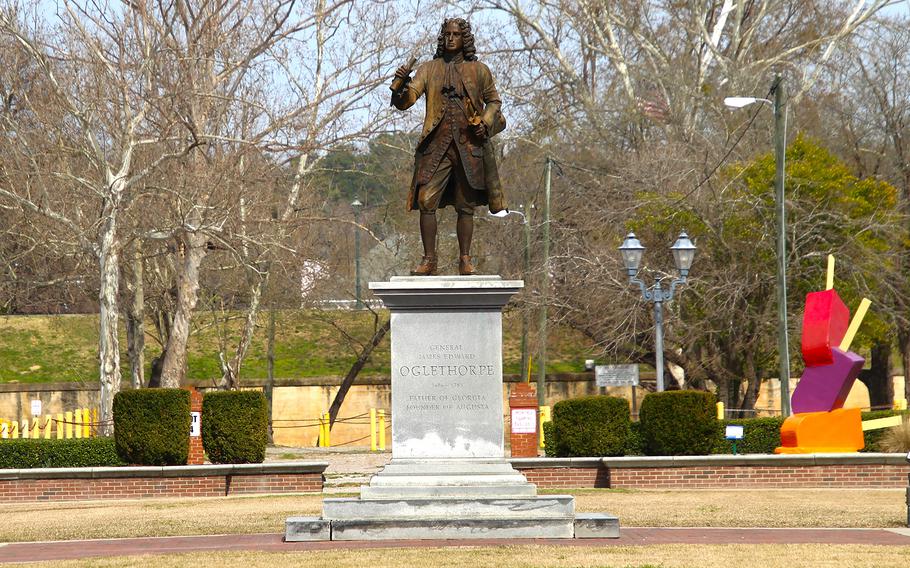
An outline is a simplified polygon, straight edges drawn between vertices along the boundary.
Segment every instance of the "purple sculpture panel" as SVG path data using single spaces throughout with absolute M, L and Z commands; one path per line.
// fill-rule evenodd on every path
M 794 413 L 817 412 L 826 412 L 837 409 L 842 408 L 851 389 L 865 362 L 864 358 L 850 351 L 844 352 L 837 348 L 831 348 L 833 363 L 825 365 L 806 367 L 799 383 L 791 399 L 791 406 Z

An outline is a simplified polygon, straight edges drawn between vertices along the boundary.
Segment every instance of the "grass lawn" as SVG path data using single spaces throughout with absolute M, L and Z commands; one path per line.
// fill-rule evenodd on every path
M 97 381 L 97 362 L 98 317 L 93 315 L 64 315 L 60 316 L 0 316 L 0 382 Z M 275 375 L 279 378 L 293 378 L 344 375 L 355 358 L 355 350 L 333 322 L 351 336 L 365 343 L 373 333 L 373 316 L 367 312 L 304 310 L 284 310 L 276 317 Z M 194 320 L 195 329 L 189 343 L 188 379 L 205 380 L 220 376 L 218 357 L 219 346 L 224 340 L 231 354 L 243 322 L 237 319 L 224 323 L 211 314 L 200 311 Z M 585 359 L 594 357 L 590 343 L 579 334 L 550 325 L 547 372 L 581 372 Z M 505 314 L 503 327 L 504 373 L 518 373 L 520 366 L 521 315 L 513 312 Z M 243 368 L 243 377 L 249 379 L 265 378 L 266 374 L 266 314 L 261 314 L 258 328 Z M 362 372 L 364 376 L 389 374 L 389 340 L 387 336 L 376 350 Z M 152 359 L 160 353 L 160 347 L 152 338 L 147 338 L 145 354 L 148 375 Z M 125 330 L 121 325 L 121 360 L 124 377 L 129 377 L 129 364 L 126 351 Z M 146 329 L 151 332 L 155 329 L 149 324 Z
M 686 545 L 585 547 L 581 546 L 524 546 L 504 545 L 496 547 L 471 547 L 396 549 L 373 549 L 350 551 L 311 551 L 295 553 L 231 552 L 210 552 L 163 556 L 134 556 L 22 565 L 73 568 L 136 566 L 150 566 L 174 568 L 197 568 L 201 566 L 217 566 L 221 568 L 270 568 L 290 566 L 304 566 L 308 568 L 337 568 L 445 566 L 461 566 L 503 568 L 562 567 L 666 568 L 685 567 L 710 568 L 794 568 L 806 566 L 840 568 L 905 568 L 910 561 L 910 547 L 842 545 Z
M 622 526 L 701 527 L 821 527 L 894 528 L 903 527 L 906 520 L 905 491 L 900 489 L 850 490 L 719 490 L 675 491 L 586 489 L 541 492 L 575 494 L 578 512 L 607 512 L 619 516 Z M 318 516 L 321 512 L 322 495 L 293 495 L 182 499 L 4 504 L 0 535 L 0 542 L 210 534 L 282 533 L 288 516 Z

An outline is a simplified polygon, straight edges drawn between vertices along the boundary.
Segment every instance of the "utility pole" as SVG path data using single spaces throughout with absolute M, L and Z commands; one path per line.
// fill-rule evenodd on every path
M 541 296 L 542 300 L 539 323 L 539 339 L 540 349 L 538 359 L 538 368 L 537 389 L 538 401 L 541 406 L 545 405 L 546 372 L 547 354 L 547 312 L 549 276 L 550 207 L 551 185 L 551 172 L 552 166 L 551 159 L 548 155 L 545 162 L 545 195 L 543 207 L 543 254 L 541 284 Z
M 777 253 L 778 261 L 777 280 L 779 328 L 778 335 L 780 367 L 781 403 L 782 416 L 787 417 L 791 414 L 790 401 L 790 381 L 787 310 L 786 268 L 787 262 L 785 197 L 784 189 L 785 179 L 786 125 L 785 88 L 782 77 L 779 73 L 775 75 L 774 89 L 774 139 L 776 172 L 775 173 L 775 197 L 777 209 L 778 233 L 778 248 Z
M 530 381 L 528 338 L 530 323 L 530 315 L 528 309 L 522 309 L 522 326 L 521 351 L 522 355 L 520 376 L 521 380 L 525 380 Z M 529 207 L 526 211 L 522 204 L 518 207 L 524 211 L 522 216 L 524 241 L 523 262 L 523 278 L 527 281 L 530 276 L 530 245 L 531 239 L 529 217 Z
M 364 306 L 361 293 L 361 270 L 360 247 L 360 211 L 363 205 L 356 196 L 351 205 L 354 215 L 355 226 L 354 227 L 355 271 L 355 310 L 362 310 Z

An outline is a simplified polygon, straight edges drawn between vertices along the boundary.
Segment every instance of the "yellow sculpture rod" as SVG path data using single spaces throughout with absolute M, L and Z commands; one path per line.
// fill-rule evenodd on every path
M 828 260 L 827 269 L 826 290 L 832 290 L 834 283 L 834 275 L 835 259 L 833 255 L 829 254 L 827 258 Z
M 871 303 L 870 299 L 863 298 L 858 309 L 857 310 L 839 347 L 841 351 L 848 351 L 853 340 Z

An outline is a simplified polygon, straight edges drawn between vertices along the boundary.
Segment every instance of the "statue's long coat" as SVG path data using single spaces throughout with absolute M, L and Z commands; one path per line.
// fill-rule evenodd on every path
M 439 162 L 435 153 L 445 152 L 446 148 L 439 148 L 432 144 L 435 131 L 445 115 L 445 102 L 442 91 L 445 75 L 445 61 L 438 58 L 421 64 L 401 92 L 392 94 L 392 104 L 401 111 L 410 108 L 422 95 L 426 94 L 426 115 L 420 139 L 415 151 L 415 165 L 407 203 L 407 210 L 417 209 L 417 186 L 428 182 Z M 465 92 L 491 135 L 500 132 L 505 126 L 505 121 L 500 111 L 501 101 L 488 66 L 478 61 L 465 61 L 456 65 L 462 78 Z M 495 156 L 495 149 L 490 137 L 481 142 L 471 135 L 454 140 L 458 145 L 468 183 L 478 191 L 480 201 L 477 205 L 488 205 L 490 194 L 502 193 Z M 440 207 L 453 204 L 446 194 Z

